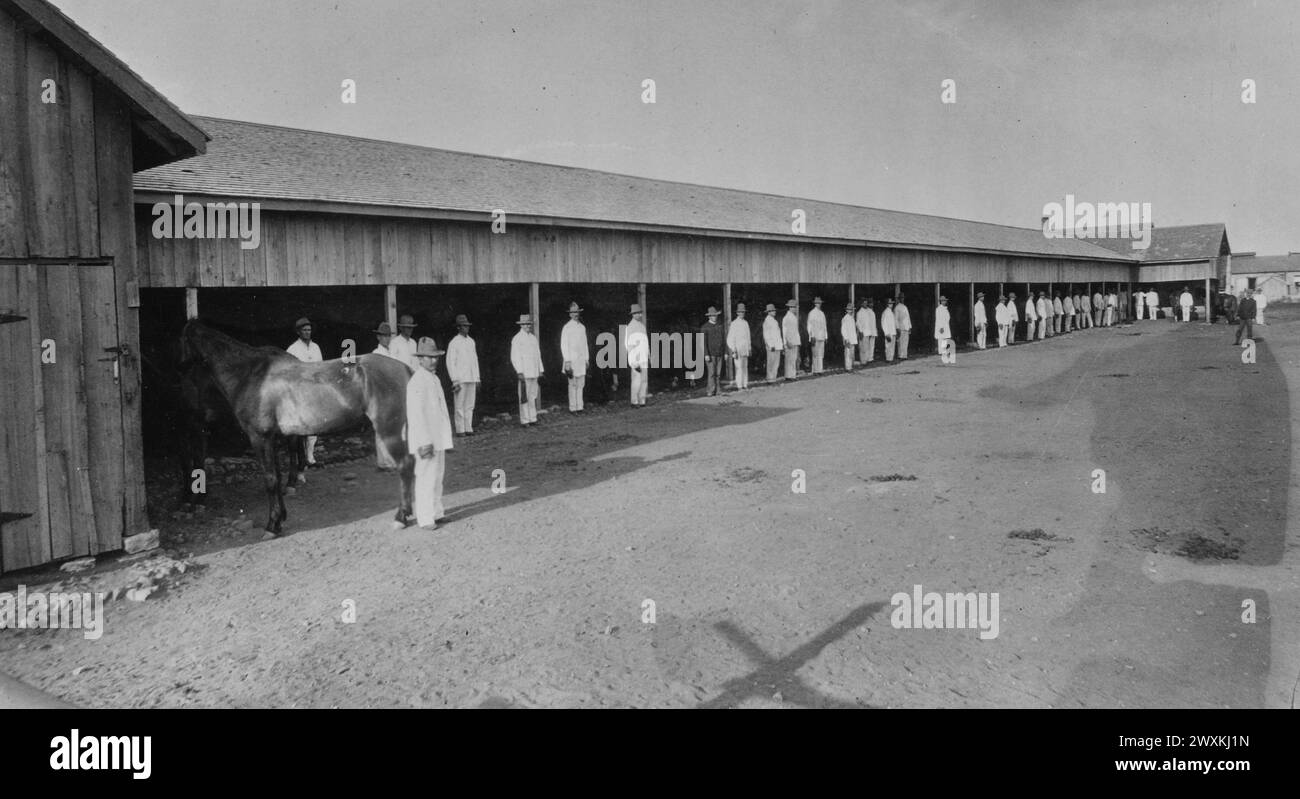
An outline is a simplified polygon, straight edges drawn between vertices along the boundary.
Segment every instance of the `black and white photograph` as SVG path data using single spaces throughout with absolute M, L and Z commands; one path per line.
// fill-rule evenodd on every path
M 446 0 L 0 0 L 0 708 L 1293 709 L 1300 677 L 1300 535 L 1289 525 L 1300 409 L 1300 147 L 1300 6 L 1281 0 L 1074 2 L 915 0 Z M 1207 770 L 1249 770 L 1249 739 L 1225 736 Z M 1164 763 L 1174 743 L 1137 737 L 1115 749 Z

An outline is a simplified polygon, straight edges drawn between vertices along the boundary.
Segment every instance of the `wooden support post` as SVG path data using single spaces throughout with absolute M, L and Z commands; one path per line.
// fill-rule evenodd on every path
M 186 320 L 191 320 L 198 319 L 199 315 L 198 302 L 198 289 L 195 287 L 187 287 L 185 290 L 186 316 Z
M 397 324 L 398 320 L 397 307 L 397 286 L 394 284 L 388 284 L 385 288 L 385 318 L 395 333 L 397 332 Z
M 1211 298 L 1210 292 L 1211 288 L 1211 280 L 1207 277 L 1204 282 L 1205 284 L 1205 323 L 1208 324 L 1212 323 Z
M 647 295 L 645 283 L 639 283 L 637 291 L 638 303 L 642 309 L 643 315 L 643 322 L 646 328 L 648 336 L 650 327 L 649 316 L 646 297 Z
M 724 337 L 729 331 L 733 316 L 731 296 L 731 283 L 727 282 L 723 284 L 723 323 Z M 725 379 L 733 382 L 736 378 L 734 370 L 734 360 L 724 354 L 725 364 Z
M 539 342 L 541 341 L 540 308 L 539 285 L 537 282 L 531 282 L 529 292 L 529 304 L 530 312 L 533 322 L 533 331 Z M 538 396 L 535 402 L 534 412 L 541 410 L 541 382 L 539 379 Z
M 968 313 L 969 320 L 968 327 L 968 342 L 973 343 L 975 338 L 975 326 L 976 324 L 974 316 L 975 298 L 975 291 L 974 282 L 968 283 L 968 309 L 970 309 Z

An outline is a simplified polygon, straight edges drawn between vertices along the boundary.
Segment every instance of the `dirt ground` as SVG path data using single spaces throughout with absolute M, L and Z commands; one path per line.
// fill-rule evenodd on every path
M 1292 491 L 1300 309 L 1271 306 L 1254 365 L 1243 364 L 1227 327 L 1151 321 L 960 356 L 953 367 L 933 357 L 711 398 L 652 400 L 644 411 L 621 404 L 580 417 L 550 412 L 533 432 L 503 423 L 458 443 L 448 458 L 448 519 L 436 532 L 389 529 L 398 483 L 369 460 L 330 464 L 291 497 L 284 538 L 261 540 L 266 507 L 256 480 L 216 485 L 208 511 L 193 518 L 156 518 L 169 556 L 189 565 L 145 601 L 109 601 L 103 638 L 86 641 L 79 631 L 6 631 L 0 635 L 0 670 L 75 704 L 100 707 L 504 707 L 988 707 L 1194 707 L 1287 706 L 1300 669 L 1300 571 L 1287 523 Z M 998 593 L 998 637 L 982 641 L 976 629 L 894 629 L 890 598 L 917 585 L 926 591 Z M 490 490 L 497 469 L 505 470 L 506 493 Z M 1243 600 L 1254 600 L 1257 619 L 1243 623 Z M 1094 493 L 1095 469 L 1105 470 L 1105 493 Z M 654 623 L 643 622 L 645 599 L 654 602 Z M 791 491 L 801 469 L 807 492 Z

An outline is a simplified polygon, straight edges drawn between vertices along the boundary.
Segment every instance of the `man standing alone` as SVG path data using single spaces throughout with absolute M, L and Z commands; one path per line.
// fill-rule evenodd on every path
M 859 339 L 859 361 L 864 365 L 874 360 L 874 353 L 877 334 L 877 318 L 870 298 L 864 298 L 861 303 L 861 310 L 857 312 L 856 323 Z
M 1243 293 L 1242 299 L 1238 306 L 1237 311 L 1239 321 L 1236 336 L 1235 345 L 1240 346 L 1243 336 L 1248 339 L 1253 339 L 1253 324 L 1256 317 L 1257 304 L 1248 291 Z
M 1184 287 L 1179 299 L 1179 303 L 1183 322 L 1189 322 L 1191 311 L 1193 304 L 1193 297 L 1187 287 Z
M 812 374 L 818 374 L 824 372 L 824 359 L 825 345 L 828 338 L 827 320 L 824 313 L 821 309 L 822 297 L 814 297 L 814 307 L 809 313 L 806 324 L 812 350 Z
M 799 350 L 801 342 L 798 320 L 797 300 L 791 299 L 786 303 L 787 311 L 782 320 L 782 329 L 785 357 L 785 380 L 790 381 L 794 380 L 797 374 L 798 366 Z
M 781 328 L 775 317 L 776 309 L 773 303 L 768 303 L 765 308 L 766 316 L 763 323 L 763 337 L 767 355 L 766 372 L 766 378 L 769 383 L 777 379 L 781 356 L 784 346 Z
M 630 403 L 632 407 L 643 407 L 646 400 L 650 349 L 650 345 L 644 321 L 644 312 L 639 304 L 631 304 L 630 311 L 632 318 L 626 326 L 624 346 L 627 350 L 630 370 Z
M 936 310 L 935 321 L 935 336 L 942 363 L 955 363 L 955 342 L 951 340 L 950 317 L 946 297 L 941 296 Z
M 579 316 L 583 309 L 575 302 L 571 302 L 568 310 L 569 320 L 562 329 L 560 345 L 564 372 L 568 383 L 568 409 L 571 414 L 583 412 L 584 408 L 583 400 L 586 372 L 590 358 L 586 328 L 579 320 Z
M 985 294 L 982 292 L 977 293 L 972 313 L 976 336 L 975 341 L 977 349 L 982 350 L 986 349 L 987 333 L 987 312 L 983 300 Z
M 912 327 L 909 310 L 905 304 L 905 298 L 900 294 L 897 299 L 894 309 L 895 322 L 897 331 L 897 343 L 898 357 L 900 361 L 908 361 L 908 349 L 910 334 Z
M 298 338 L 285 350 L 302 362 L 318 363 L 323 361 L 322 354 L 317 344 L 312 341 L 312 326 L 310 320 L 304 317 L 297 320 L 295 327 Z M 308 468 L 320 468 L 314 457 L 314 451 L 318 436 L 306 436 L 304 448 Z
M 417 523 L 422 529 L 435 530 L 437 520 L 446 515 L 442 500 L 445 469 L 445 452 L 454 447 L 443 387 L 435 374 L 437 356 L 444 354 L 432 338 L 424 337 L 419 342 L 415 351 L 418 367 L 406 386 L 407 433 L 408 451 L 415 456 L 414 509 Z
M 718 323 L 719 310 L 711 305 L 706 312 L 708 320 L 701 328 L 704 346 L 704 354 L 707 373 L 706 396 L 715 396 L 720 393 L 721 377 L 727 349 L 727 342 L 722 327 Z
M 469 336 L 470 322 L 465 314 L 457 315 L 455 322 L 458 332 L 449 345 L 447 353 L 447 370 L 453 386 L 455 417 L 455 434 L 460 435 L 473 435 L 473 416 L 476 403 L 477 388 L 480 382 L 480 375 L 475 341 Z
M 530 314 L 522 314 L 517 323 L 520 329 L 511 342 L 511 363 L 517 378 L 517 388 L 521 425 L 527 427 L 537 423 L 537 402 L 539 395 L 539 378 L 544 373 L 538 341 L 532 332 L 532 320 Z
M 727 346 L 735 365 L 735 386 L 737 390 L 748 390 L 748 362 L 751 352 L 751 332 L 745 317 L 746 309 L 744 303 L 739 303 L 736 309 L 736 316 L 729 327 L 727 339 Z
M 844 316 L 842 317 L 840 330 L 844 348 L 844 362 L 845 370 L 849 372 L 853 371 L 854 355 L 857 345 L 858 330 L 854 315 L 854 309 L 851 302 L 846 305 Z

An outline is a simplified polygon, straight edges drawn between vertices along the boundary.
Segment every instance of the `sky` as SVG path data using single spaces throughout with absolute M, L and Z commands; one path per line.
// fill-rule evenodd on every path
M 1274 254 L 1300 250 L 1300 146 L 1300 47 L 1295 45 L 1300 5 L 1292 0 L 1084 0 L 853 0 L 655 0 L 548 0 L 485 2 L 383 0 L 54 0 L 58 7 L 187 113 L 295 127 L 656 178 L 1035 228 L 1047 202 L 1150 202 L 1155 226 L 1225 222 L 1233 250 Z M 343 103 L 342 81 L 355 80 L 356 103 Z M 955 81 L 955 103 L 942 103 L 944 80 Z M 655 103 L 642 102 L 645 79 L 655 81 Z M 1245 80 L 1254 81 L 1254 103 L 1242 102 Z

